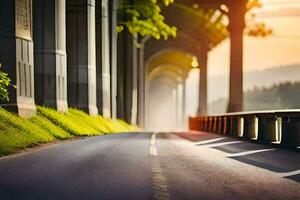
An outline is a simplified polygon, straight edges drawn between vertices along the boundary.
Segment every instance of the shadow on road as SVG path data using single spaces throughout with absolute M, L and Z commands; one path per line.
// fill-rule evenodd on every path
M 227 154 L 226 157 L 241 162 L 261 168 L 280 174 L 282 177 L 299 182 L 300 182 L 300 159 L 299 152 L 283 149 L 278 149 L 270 146 L 254 143 L 248 141 L 240 140 L 237 138 L 231 138 L 218 135 L 210 133 L 196 132 L 190 132 L 192 133 L 187 133 L 177 134 L 181 137 L 192 142 L 196 145 L 195 146 L 211 148 L 217 150 L 221 151 Z

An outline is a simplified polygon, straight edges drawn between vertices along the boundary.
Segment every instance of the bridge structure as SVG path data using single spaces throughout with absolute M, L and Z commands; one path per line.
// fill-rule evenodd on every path
M 181 124 L 185 121 L 186 87 L 186 79 L 191 69 L 196 67 L 200 68 L 199 99 L 194 99 L 199 103 L 198 114 L 205 115 L 207 111 L 207 53 L 229 36 L 231 40 L 230 57 L 230 82 L 228 112 L 243 111 L 243 30 L 245 26 L 244 16 L 246 12 L 247 0 L 177 0 L 176 3 L 163 10 L 167 23 L 176 26 L 178 30 L 176 38 L 171 38 L 166 41 L 160 41 L 147 37 L 134 37 L 127 32 L 117 33 L 116 29 L 118 17 L 118 0 L 113 0 L 9 0 L 0 2 L 0 60 L 3 66 L 3 70 L 8 73 L 15 87 L 10 87 L 10 102 L 2 102 L 1 106 L 11 110 L 23 117 L 30 117 L 36 114 L 35 104 L 54 108 L 65 113 L 69 107 L 75 107 L 93 115 L 101 114 L 106 117 L 120 118 L 143 127 L 152 123 L 151 112 L 156 89 L 165 87 L 165 93 L 170 95 L 160 100 L 169 99 L 175 104 L 173 125 Z
M 167 23 L 177 27 L 177 37 L 162 42 L 148 37 L 133 36 L 127 32 L 117 33 L 118 11 L 118 0 L 0 0 L 0 62 L 16 87 L 9 87 L 9 102 L 1 102 L 0 106 L 12 111 L 25 118 L 30 118 L 36 114 L 36 105 L 51 107 L 61 112 L 67 112 L 69 107 L 74 107 L 82 110 L 91 115 L 101 114 L 109 118 L 120 118 L 137 125 L 148 128 L 157 124 L 167 124 L 174 129 L 182 127 L 187 121 L 191 131 L 169 132 L 150 132 L 115 134 L 88 138 L 40 150 L 40 148 L 11 157 L 0 158 L 0 196 L 4 199 L 89 199 L 299 199 L 300 193 L 299 187 L 300 110 L 294 110 L 243 112 L 243 32 L 248 0 L 178 0 L 163 11 Z M 207 61 L 209 51 L 230 36 L 230 80 L 228 113 L 210 116 L 207 111 Z M 193 68 L 199 68 L 199 98 L 192 99 L 199 104 L 196 116 L 187 118 L 185 108 L 188 103 L 187 80 Z M 292 151 L 277 147 L 279 146 L 292 147 Z

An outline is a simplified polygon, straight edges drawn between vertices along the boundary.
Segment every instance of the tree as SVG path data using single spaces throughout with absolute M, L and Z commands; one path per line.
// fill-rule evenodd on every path
M 273 30 L 267 26 L 264 22 L 258 22 L 256 17 L 255 13 L 251 12 L 253 9 L 262 7 L 262 4 L 260 0 L 249 0 L 247 6 L 248 14 L 247 12 L 246 19 L 246 23 L 247 25 L 245 29 L 245 33 L 250 36 L 257 37 L 265 37 L 270 36 L 273 32 Z
M 176 37 L 176 27 L 166 24 L 164 16 L 161 13 L 161 6 L 167 6 L 175 1 L 173 0 L 120 0 L 119 4 L 118 13 L 119 17 L 118 18 L 118 33 L 126 29 L 132 34 L 138 34 L 142 36 L 142 37 L 147 36 L 151 36 L 157 39 L 163 38 L 166 40 L 169 36 Z
M 164 6 L 167 6 L 175 2 L 173 0 L 119 0 L 118 17 L 118 33 L 126 29 L 132 34 L 138 34 L 143 37 L 146 36 L 151 36 L 157 39 L 163 38 L 166 40 L 169 36 L 176 37 L 176 27 L 169 25 L 165 23 L 165 19 L 161 12 L 161 8 Z M 247 4 L 247 12 L 245 33 L 250 36 L 259 37 L 264 37 L 268 36 L 272 34 L 272 29 L 268 27 L 265 23 L 261 22 L 257 22 L 255 14 L 249 11 L 262 6 L 261 0 L 249 0 Z

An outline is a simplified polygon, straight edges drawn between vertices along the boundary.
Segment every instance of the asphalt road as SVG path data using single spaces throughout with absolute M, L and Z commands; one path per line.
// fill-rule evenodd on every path
M 41 200 L 48 199 L 98 199 L 159 199 L 202 199 L 206 200 L 215 199 L 226 200 L 243 199 L 276 199 L 280 200 L 295 199 L 300 199 L 300 153 L 294 151 L 279 149 L 274 149 L 270 147 L 206 133 L 128 133 L 122 134 L 93 137 L 64 144 L 57 145 L 14 158 L 0 159 L 0 199 L 27 199 L 32 200 L 37 199 Z

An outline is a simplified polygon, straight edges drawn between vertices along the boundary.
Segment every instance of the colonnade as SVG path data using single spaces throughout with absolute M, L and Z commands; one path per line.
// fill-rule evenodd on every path
M 34 116 L 36 112 L 35 104 L 51 107 L 65 113 L 71 107 L 79 108 L 92 115 L 102 114 L 106 117 L 118 117 L 127 118 L 118 114 L 117 110 L 123 106 L 122 102 L 116 105 L 121 93 L 117 90 L 124 86 L 120 81 L 122 67 L 118 67 L 118 63 L 123 63 L 124 55 L 117 57 L 118 52 L 117 43 L 117 0 L 103 0 L 99 1 L 93 0 L 8 0 L 0 2 L 0 61 L 3 66 L 3 71 L 7 72 L 16 88 L 9 88 L 9 102 L 1 102 L 1 106 L 13 111 L 24 117 Z M 137 74 L 133 74 L 135 91 L 130 98 L 136 99 Z M 137 113 L 136 105 L 132 112 Z M 128 57 L 127 60 L 135 60 Z M 132 66 L 126 65 L 127 69 Z M 130 37 L 129 41 L 134 41 Z M 132 47 L 132 51 L 137 49 Z M 132 117 L 135 122 L 136 117 Z
M 117 0 L 10 0 L 0 1 L 0 61 L 3 66 L 3 71 L 7 72 L 16 88 L 9 87 L 9 102 L 1 102 L 1 106 L 11 110 L 24 117 L 30 117 L 36 114 L 35 104 L 54 108 L 65 113 L 68 107 L 76 107 L 92 115 L 102 114 L 106 117 L 121 118 L 134 124 L 138 123 L 143 127 L 144 121 L 147 90 L 145 80 L 147 73 L 144 58 L 147 51 L 158 51 L 159 49 L 150 49 L 145 45 L 150 38 L 136 38 L 125 31 L 117 36 Z M 228 111 L 241 111 L 243 106 L 243 77 L 242 73 L 243 65 L 243 43 L 242 34 L 244 26 L 244 19 L 246 0 L 231 2 L 226 3 L 229 9 L 228 15 L 230 23 L 228 29 L 230 33 L 231 41 L 230 87 Z M 180 44 L 183 48 L 192 49 L 196 46 L 192 53 L 198 57 L 201 70 L 199 105 L 198 114 L 205 115 L 207 111 L 207 53 L 211 49 L 210 44 L 204 45 L 202 40 L 200 49 L 191 37 L 179 31 L 186 39 L 173 39 L 172 45 Z M 140 49 L 136 47 L 139 42 Z

